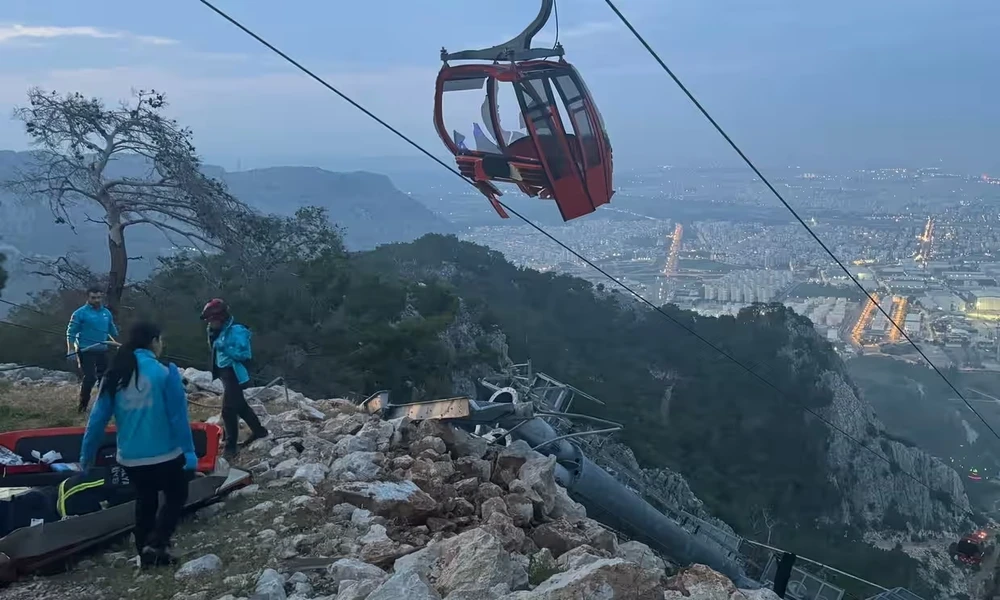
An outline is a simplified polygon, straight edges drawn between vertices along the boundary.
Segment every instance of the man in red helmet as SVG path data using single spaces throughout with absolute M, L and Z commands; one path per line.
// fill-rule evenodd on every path
M 212 352 L 212 373 L 215 379 L 221 379 L 224 387 L 222 413 L 222 418 L 225 430 L 225 441 L 224 456 L 228 459 L 234 458 L 238 452 L 239 422 L 241 418 L 246 422 L 252 432 L 245 445 L 265 437 L 269 434 L 245 399 L 244 390 L 250 380 L 248 371 L 244 363 L 252 358 L 251 345 L 251 331 L 244 326 L 236 323 L 230 313 L 228 305 L 221 299 L 216 298 L 209 301 L 202 310 L 201 319 L 207 322 L 208 339 Z

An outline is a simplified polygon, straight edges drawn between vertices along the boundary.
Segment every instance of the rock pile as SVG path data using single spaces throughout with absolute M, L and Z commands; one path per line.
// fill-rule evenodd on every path
M 11 363 L 0 363 L 0 381 L 6 381 L 18 386 L 57 386 L 75 384 L 79 381 L 75 374 L 66 372 L 50 370 L 39 367 L 21 366 Z
M 639 541 L 624 542 L 593 519 L 554 480 L 555 459 L 533 451 L 522 441 L 502 448 L 439 421 L 383 420 L 360 412 L 352 403 L 340 399 L 315 401 L 277 388 L 261 390 L 256 396 L 273 437 L 255 442 L 239 461 L 254 474 L 255 483 L 239 493 L 245 497 L 270 489 L 298 490 L 279 505 L 272 499 L 250 506 L 242 515 L 249 524 L 279 514 L 255 535 L 260 544 L 268 547 L 270 568 L 233 582 L 232 589 L 256 600 L 384 600 L 404 598 L 419 600 L 523 600 L 708 598 L 777 598 L 768 591 L 744 592 L 735 589 L 726 577 L 700 566 L 678 572 Z M 218 565 L 218 557 L 200 557 L 176 573 L 193 579 Z M 319 560 L 322 574 L 288 573 L 288 561 Z M 296 534 L 290 523 L 306 514 L 320 525 Z M 198 379 L 197 373 L 186 373 L 190 382 Z M 234 593 L 223 599 L 247 598 Z

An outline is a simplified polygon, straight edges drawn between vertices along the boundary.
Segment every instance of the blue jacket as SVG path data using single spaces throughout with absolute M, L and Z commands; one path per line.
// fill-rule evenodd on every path
M 124 466 L 138 466 L 156 464 L 171 460 L 185 453 L 194 453 L 194 445 L 188 415 L 186 394 L 176 365 L 164 366 L 150 350 L 135 350 L 137 373 L 125 388 L 116 392 L 113 397 L 103 389 L 91 413 L 81 448 L 81 462 L 88 464 L 93 462 L 107 424 L 113 415 L 117 428 L 117 461 Z
M 98 345 L 86 351 L 105 351 L 109 348 L 104 343 L 112 336 L 117 337 L 119 333 L 112 314 L 105 306 L 95 310 L 88 303 L 79 308 L 72 314 L 67 329 L 67 342 L 81 351 L 91 346 Z
M 250 380 L 248 371 L 243 363 L 252 359 L 251 342 L 251 331 L 244 326 L 236 323 L 231 316 L 213 341 L 212 336 L 213 331 L 209 330 L 209 342 L 212 348 L 213 356 L 213 367 L 220 369 L 232 367 L 240 384 L 244 384 Z

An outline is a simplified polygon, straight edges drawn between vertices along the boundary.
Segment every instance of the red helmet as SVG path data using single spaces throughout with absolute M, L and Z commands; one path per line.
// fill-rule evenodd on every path
M 218 298 L 216 298 L 209 301 L 204 307 L 201 314 L 201 320 L 209 320 L 227 317 L 229 313 L 229 308 L 225 301 Z

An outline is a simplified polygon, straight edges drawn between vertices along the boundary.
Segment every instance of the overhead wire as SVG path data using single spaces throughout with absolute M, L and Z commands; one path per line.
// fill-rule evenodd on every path
M 939 492 L 911 473 L 901 468 L 898 463 L 878 452 L 805 404 L 799 401 L 756 372 L 734 356 L 680 321 L 644 297 L 632 288 L 529 219 L 498 199 L 498 203 L 507 211 L 634 297 L 736 365 L 783 398 L 796 405 L 877 458 L 885 462 L 931 492 Z M 469 185 L 474 185 L 459 172 L 409 137 L 312 71 L 217 7 L 208 0 L 199 0 L 202 4 L 304 73 L 351 105 Z
M 616 5 L 613 0 L 604 1 L 633 35 L 702 114 L 762 182 L 849 278 L 888 321 L 917 352 L 930 367 L 982 422 L 999 441 L 1000 435 L 972 405 L 959 390 L 931 360 L 896 321 L 822 240 L 809 225 L 787 201 L 784 197 L 719 124 L 638 31 Z

